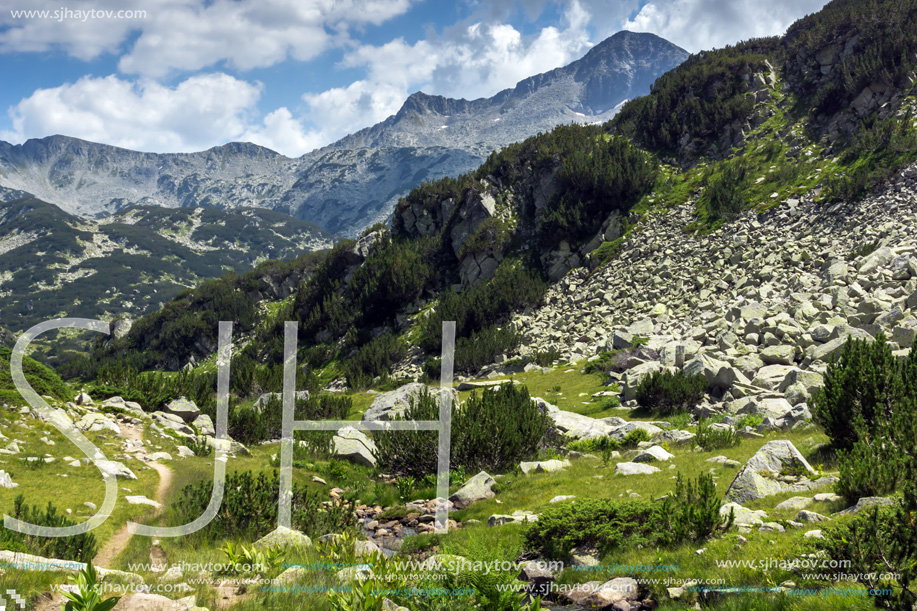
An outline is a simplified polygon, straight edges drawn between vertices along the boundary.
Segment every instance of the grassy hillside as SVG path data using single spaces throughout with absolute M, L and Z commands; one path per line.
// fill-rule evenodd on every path
M 49 396 L 59 401 L 68 401 L 73 398 L 74 392 L 58 375 L 55 371 L 27 356 L 23 360 L 23 368 L 26 379 L 40 396 Z M 4 403 L 14 406 L 27 404 L 16 389 L 13 382 L 10 366 L 11 349 L 0 345 L 0 403 Z

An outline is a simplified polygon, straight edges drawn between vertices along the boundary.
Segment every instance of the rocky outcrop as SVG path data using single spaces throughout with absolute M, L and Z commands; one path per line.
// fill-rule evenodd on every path
M 805 459 L 789 441 L 779 440 L 769 442 L 759 449 L 740 470 L 726 492 L 725 500 L 739 503 L 744 503 L 776 494 L 793 491 L 806 491 L 833 483 L 834 478 L 824 478 L 816 479 L 816 473 Z
M 367 421 L 380 421 L 391 420 L 397 417 L 401 417 L 422 392 L 427 389 L 437 402 L 442 394 L 446 394 L 450 400 L 457 401 L 458 394 L 452 389 L 445 389 L 434 387 L 428 387 L 421 383 L 409 383 L 393 391 L 382 393 L 376 396 L 371 405 L 363 415 L 362 420 Z
M 189 423 L 193 422 L 201 413 L 199 409 L 194 402 L 185 397 L 181 397 L 172 401 L 165 406 L 165 413 L 180 417 L 184 422 Z
M 270 533 L 259 539 L 253 545 L 258 548 L 297 547 L 312 547 L 312 540 L 306 535 L 301 532 L 280 526 Z
M 366 434 L 352 426 L 348 426 L 337 431 L 332 440 L 334 455 L 345 460 L 367 467 L 373 467 L 376 463 L 375 453 L 376 449 L 375 443 Z
M 478 474 L 466 481 L 458 491 L 448 498 L 453 503 L 456 509 L 464 509 L 476 501 L 495 497 L 492 487 L 496 482 L 492 477 L 482 470 Z

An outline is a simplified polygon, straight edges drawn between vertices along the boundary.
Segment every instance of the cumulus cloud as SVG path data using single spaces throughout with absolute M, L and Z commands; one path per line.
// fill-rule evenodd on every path
M 819 10 L 826 4 L 826 0 L 772 0 L 766 3 L 755 0 L 656 0 L 645 4 L 635 16 L 622 22 L 622 29 L 652 32 L 692 52 L 717 48 L 755 37 L 780 35 L 797 19 Z
M 370 24 L 378 25 L 409 10 L 411 0 L 105 0 L 98 1 L 75 0 L 65 8 L 72 13 L 95 9 L 97 17 L 83 19 L 78 17 L 55 19 L 53 11 L 61 11 L 60 0 L 39 0 L 28 3 L 29 11 L 50 11 L 50 18 L 11 17 L 10 10 L 19 10 L 15 0 L 0 0 L 0 15 L 9 22 L 0 27 L 0 52 L 30 52 L 60 49 L 77 58 L 87 60 L 128 47 L 119 62 L 119 69 L 126 73 L 158 78 L 175 71 L 195 71 L 224 62 L 241 70 L 270 66 L 288 59 L 307 61 L 335 45 L 347 43 L 349 29 Z M 125 10 L 143 11 L 143 18 L 118 19 L 116 13 Z M 136 39 L 129 43 L 130 35 L 138 31 Z M 114 11 L 111 16 L 99 11 Z
M 823 6 L 826 0 L 627 0 L 469 0 L 464 18 L 439 30 L 429 29 L 421 40 L 408 42 L 396 32 L 385 44 L 361 44 L 354 34 L 367 24 L 382 24 L 408 11 L 415 0 L 70 0 L 69 10 L 146 10 L 145 19 L 9 19 L 21 0 L 0 0 L 0 52 L 42 52 L 60 50 L 86 61 L 107 53 L 117 54 L 120 76 L 88 77 L 56 87 L 37 90 L 9 110 L 12 130 L 0 133 L 1 139 L 14 141 L 60 133 L 136 149 L 167 152 L 198 150 L 233 140 L 249 140 L 288 155 L 299 155 L 393 115 L 412 91 L 470 99 L 489 96 L 529 76 L 564 65 L 582 56 L 593 44 L 622 29 L 654 32 L 691 51 L 722 46 L 755 36 L 780 34 L 794 20 Z M 299 107 L 276 107 L 261 86 L 214 70 L 262 68 L 290 60 L 308 62 L 332 47 L 345 50 L 340 67 L 362 73 L 353 82 L 303 94 Z M 59 0 L 33 0 L 28 9 L 59 11 Z
M 142 151 L 191 152 L 237 138 L 246 132 L 261 93 L 261 85 L 245 82 L 220 73 L 193 76 L 173 87 L 167 87 L 152 81 L 129 82 L 113 76 L 96 78 L 85 77 L 71 84 L 36 91 L 9 110 L 13 131 L 0 133 L 2 140 L 21 142 L 28 138 L 60 134 Z
M 326 143 L 327 138 L 320 130 L 306 129 L 301 121 L 295 118 L 288 108 L 282 107 L 265 116 L 261 124 L 249 127 L 238 139 L 263 146 L 291 157 L 297 157 L 315 149 Z
M 151 3 L 141 0 L 69 0 L 64 7 L 59 0 L 34 0 L 30 2 L 21 2 L 17 0 L 0 0 L 0 53 L 17 52 L 44 52 L 59 49 L 80 60 L 91 60 L 105 53 L 115 53 L 132 32 L 143 27 L 146 22 L 141 16 Z M 116 18 L 120 10 L 122 18 Z
M 410 92 L 420 90 L 433 94 L 470 99 L 490 96 L 529 76 L 564 65 L 584 54 L 591 45 L 588 31 L 589 13 L 575 0 L 566 6 L 564 22 L 561 27 L 549 26 L 540 29 L 536 35 L 526 37 L 512 25 L 478 20 L 456 25 L 439 34 L 431 33 L 427 39 L 409 44 L 401 37 L 382 45 L 361 45 L 346 54 L 342 66 L 364 69 L 367 77 L 348 86 L 303 95 L 307 107 L 303 118 L 320 128 L 326 143 L 380 121 L 396 112 Z

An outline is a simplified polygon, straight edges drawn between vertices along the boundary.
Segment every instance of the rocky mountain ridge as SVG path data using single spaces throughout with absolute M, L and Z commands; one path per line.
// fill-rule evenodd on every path
M 653 80 L 685 59 L 688 53 L 653 35 L 622 32 L 597 45 L 582 59 L 562 68 L 527 79 L 492 98 L 469 101 L 414 94 L 397 114 L 383 122 L 295 160 L 251 143 L 232 143 L 189 155 L 142 153 L 58 135 L 16 145 L 0 142 L 0 198 L 11 199 L 27 193 L 79 215 L 90 217 L 108 215 L 131 205 L 152 205 L 172 208 L 194 206 L 271 208 L 317 224 L 334 233 L 349 236 L 388 217 L 398 198 L 425 180 L 457 175 L 476 168 L 492 150 L 562 123 L 602 121 L 613 115 L 617 106 L 626 99 L 646 93 Z
M 515 87 L 501 91 L 491 97 L 473 100 L 453 99 L 418 92 L 410 96 L 398 113 L 378 124 L 341 139 L 328 148 L 346 148 L 431 145 L 466 148 L 486 155 L 490 150 L 550 129 L 559 124 L 604 122 L 613 116 L 624 102 L 647 93 L 656 77 L 681 63 L 687 56 L 683 50 L 653 34 L 622 31 L 597 44 L 582 58 L 568 65 L 520 81 Z

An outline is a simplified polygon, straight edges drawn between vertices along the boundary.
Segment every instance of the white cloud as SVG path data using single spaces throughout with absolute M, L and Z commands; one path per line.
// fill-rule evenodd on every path
M 646 4 L 634 17 L 623 22 L 622 29 L 652 32 L 692 52 L 722 47 L 755 37 L 780 35 L 796 20 L 810 13 L 818 11 L 826 4 L 826 0 L 771 0 L 765 3 L 758 0 L 656 0 Z
M 187 152 L 199 150 L 237 138 L 246 131 L 260 96 L 260 85 L 248 83 L 224 74 L 205 74 L 192 77 L 171 88 L 151 81 L 129 82 L 113 76 L 99 78 L 85 77 L 73 83 L 47 89 L 39 89 L 9 110 L 13 131 L 0 133 L 0 138 L 13 142 L 21 142 L 29 138 L 61 134 L 136 150 L 160 152 Z
M 159 78 L 175 70 L 194 71 L 224 63 L 242 70 L 270 66 L 288 59 L 307 61 L 333 46 L 347 42 L 349 29 L 370 24 L 378 25 L 409 10 L 411 0 L 105 0 L 97 1 L 75 0 L 67 5 L 68 10 L 141 10 L 146 12 L 143 19 L 91 18 L 11 18 L 10 10 L 22 9 L 18 0 L 0 0 L 0 16 L 8 22 L 0 25 L 0 52 L 36 52 L 60 49 L 79 59 L 91 60 L 105 53 L 116 53 L 127 44 L 131 32 L 140 31 L 119 62 L 119 69 L 126 73 Z M 61 11 L 60 0 L 38 0 L 28 3 L 29 10 Z
M 318 127 L 326 143 L 378 122 L 397 112 L 410 92 L 420 89 L 427 93 L 467 99 L 490 96 L 532 75 L 564 65 L 584 54 L 591 45 L 588 33 L 589 14 L 576 0 L 566 7 L 564 28 L 544 27 L 534 36 L 526 37 L 511 24 L 480 21 L 458 25 L 439 35 L 434 34 L 412 45 L 399 38 L 380 46 L 361 45 L 347 54 L 342 63 L 345 67 L 366 69 L 366 78 L 347 86 L 303 95 L 307 107 L 304 118 Z
M 268 114 L 260 126 L 252 126 L 237 139 L 254 143 L 271 149 L 291 157 L 298 157 L 326 143 L 324 134 L 317 130 L 306 130 L 300 120 L 299 122 L 285 106 Z
M 60 50 L 85 61 L 107 53 L 120 54 L 118 69 L 132 77 L 86 77 L 58 87 L 37 90 L 10 109 L 12 128 L 0 137 L 14 142 L 59 133 L 136 149 L 166 152 L 198 150 L 236 139 L 250 140 L 288 155 L 299 155 L 391 116 L 413 90 L 465 99 L 490 96 L 529 76 L 561 66 L 580 57 L 595 43 L 621 29 L 654 32 L 691 51 L 729 44 L 749 37 L 779 34 L 795 19 L 819 9 L 826 0 L 650 0 L 640 8 L 640 0 L 488 0 L 472 4 L 472 15 L 411 44 L 399 37 L 380 45 L 364 45 L 350 36 L 367 24 L 381 24 L 407 11 L 415 0 L 70 0 L 70 10 L 146 10 L 143 20 L 95 19 L 82 20 L 9 19 L 9 9 L 19 9 L 20 0 L 0 0 L 0 52 L 42 52 Z M 303 94 L 301 108 L 269 106 L 266 116 L 257 109 L 263 87 L 218 72 L 204 75 L 198 72 L 222 64 L 242 70 L 274 65 L 287 60 L 308 62 L 331 47 L 347 49 L 340 66 L 364 73 L 350 84 Z M 521 20 L 530 23 L 559 8 L 564 18 L 524 36 Z M 28 9 L 60 10 L 60 0 L 33 0 Z M 178 71 L 194 73 L 170 87 L 159 82 Z
M 144 0 L 69 0 L 63 7 L 60 0 L 34 0 L 26 3 L 15 0 L 0 0 L 0 53 L 15 52 L 43 52 L 59 49 L 72 56 L 82 60 L 91 60 L 105 53 L 115 53 L 131 32 L 143 26 L 145 20 L 137 18 L 93 18 L 91 11 L 96 11 L 95 15 L 125 11 L 121 16 L 126 16 L 128 11 L 142 11 L 150 8 L 151 3 Z M 46 17 L 35 15 L 14 17 L 12 11 L 46 11 Z

